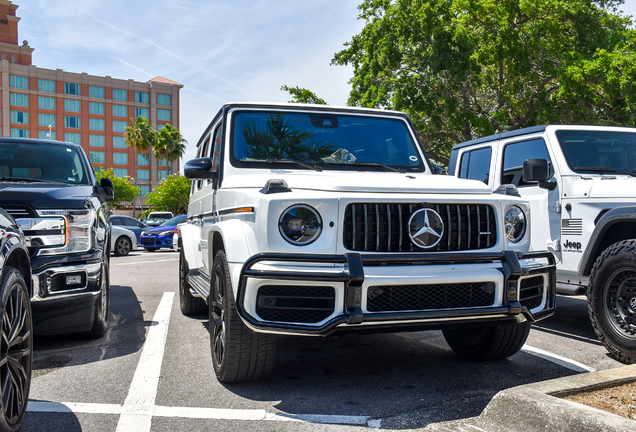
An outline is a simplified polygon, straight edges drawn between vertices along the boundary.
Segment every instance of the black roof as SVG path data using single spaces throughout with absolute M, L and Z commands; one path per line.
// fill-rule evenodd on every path
M 472 146 L 480 143 L 502 139 L 545 131 L 547 125 L 541 125 L 539 126 L 529 127 L 492 135 L 468 141 L 453 146 L 453 150 L 461 148 L 466 147 Z

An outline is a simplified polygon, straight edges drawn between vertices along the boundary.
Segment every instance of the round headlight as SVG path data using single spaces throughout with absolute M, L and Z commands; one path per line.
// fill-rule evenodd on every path
M 506 237 L 513 243 L 519 242 L 525 235 L 527 223 L 525 215 L 521 208 L 517 206 L 512 206 L 506 211 L 504 220 Z
M 307 205 L 300 204 L 294 205 L 286 209 L 282 214 L 279 220 L 279 230 L 283 238 L 290 243 L 294 245 L 301 246 L 307 245 L 315 241 L 320 235 L 322 231 L 322 220 L 318 212 L 313 208 Z

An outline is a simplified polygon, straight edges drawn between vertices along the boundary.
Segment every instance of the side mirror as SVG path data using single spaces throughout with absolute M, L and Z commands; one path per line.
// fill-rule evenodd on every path
M 184 167 L 184 176 L 189 179 L 213 179 L 217 177 L 217 171 L 211 171 L 212 167 L 212 158 L 197 158 L 199 159 L 194 159 L 187 162 Z
M 539 187 L 548 190 L 555 190 L 557 183 L 547 181 L 551 178 L 549 163 L 546 159 L 528 159 L 523 162 L 523 180 L 525 183 L 538 182 Z
M 431 164 L 433 174 L 440 175 L 447 175 L 447 171 L 443 168 L 436 165 Z
M 111 179 L 107 178 L 108 177 L 103 177 L 100 181 L 100 185 L 101 191 L 103 194 L 105 201 L 113 201 L 114 199 L 114 185 Z

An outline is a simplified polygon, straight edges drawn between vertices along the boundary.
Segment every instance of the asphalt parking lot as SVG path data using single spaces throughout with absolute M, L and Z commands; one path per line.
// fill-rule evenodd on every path
M 161 250 L 154 253 L 135 251 L 126 257 L 113 257 L 111 261 L 111 326 L 106 336 L 98 340 L 79 340 L 66 337 L 35 339 L 34 368 L 30 400 L 22 431 L 200 431 L 204 430 L 303 431 L 359 430 L 376 428 L 402 430 L 422 428 L 431 423 L 477 416 L 498 391 L 515 386 L 595 370 L 614 368 L 622 365 L 611 359 L 597 340 L 588 319 L 585 299 L 581 297 L 558 297 L 557 315 L 534 326 L 524 350 L 509 359 L 493 362 L 469 362 L 455 356 L 438 331 L 321 338 L 282 338 L 273 376 L 268 381 L 228 385 L 219 383 L 214 376 L 210 354 L 207 316 L 185 317 L 179 311 L 177 283 L 178 254 Z

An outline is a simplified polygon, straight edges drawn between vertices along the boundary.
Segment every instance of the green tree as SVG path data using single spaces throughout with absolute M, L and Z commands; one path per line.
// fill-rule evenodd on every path
M 141 189 L 131 184 L 132 179 L 129 176 L 121 177 L 114 175 L 112 167 L 107 170 L 100 170 L 95 173 L 99 181 L 104 177 L 108 178 L 113 182 L 114 188 L 114 200 L 109 204 L 116 208 L 122 207 L 122 202 L 132 202 L 139 194 Z
M 126 138 L 125 140 L 127 145 L 135 149 L 135 174 L 137 173 L 137 166 L 138 160 L 137 156 L 138 152 L 142 152 L 151 149 L 155 145 L 156 139 L 156 135 L 148 121 L 145 117 L 140 116 L 135 119 L 129 118 L 128 125 L 126 128 Z M 134 183 L 136 187 L 137 181 L 137 175 L 135 175 Z
M 181 214 L 187 213 L 191 183 L 190 180 L 178 174 L 173 174 L 167 176 L 153 191 L 147 195 L 146 204 L 158 211 L 171 211 L 175 216 Z
M 170 162 L 181 158 L 185 152 L 187 141 L 182 136 L 179 130 L 175 128 L 170 124 L 167 124 L 156 133 L 156 138 L 152 147 L 155 157 L 159 160 L 165 159 Z
M 635 126 L 636 119 L 636 36 L 630 19 L 616 13 L 621 0 L 365 0 L 359 7 L 359 18 L 367 22 L 363 30 L 345 45 L 345 49 L 335 54 L 332 64 L 353 66 L 352 89 L 348 103 L 357 106 L 389 108 L 406 112 L 411 118 L 430 156 L 445 165 L 450 147 L 457 143 L 486 135 L 538 124 L 575 123 Z
M 319 98 L 316 94 L 306 89 L 298 87 L 290 87 L 283 85 L 280 90 L 286 91 L 292 96 L 293 100 L 288 102 L 293 103 L 297 103 L 318 104 L 327 105 L 327 102 L 323 99 Z

